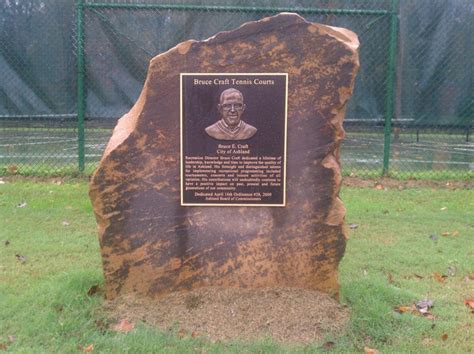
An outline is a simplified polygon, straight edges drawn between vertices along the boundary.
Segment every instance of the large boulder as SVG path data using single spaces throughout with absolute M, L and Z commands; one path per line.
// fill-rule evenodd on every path
M 189 40 L 152 59 L 143 91 L 133 108 L 121 118 L 109 142 L 99 166 L 90 183 L 90 194 L 99 228 L 99 235 L 105 278 L 107 298 L 113 298 L 120 294 L 133 292 L 150 297 L 158 297 L 170 292 L 206 286 L 239 287 L 293 287 L 314 289 L 338 296 L 337 268 L 345 250 L 346 236 L 344 221 L 345 209 L 338 195 L 341 184 L 339 149 L 344 133 L 342 125 L 347 102 L 352 92 L 358 67 L 358 38 L 352 31 L 308 22 L 296 14 L 284 13 L 269 18 L 247 23 L 232 31 L 222 32 L 204 41 Z M 180 73 L 287 73 L 288 83 L 286 176 L 284 206 L 183 206 L 181 200 L 180 147 Z

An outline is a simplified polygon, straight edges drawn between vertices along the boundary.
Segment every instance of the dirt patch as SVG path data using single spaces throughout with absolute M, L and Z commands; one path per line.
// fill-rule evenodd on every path
M 467 189 L 474 188 L 474 180 L 455 180 L 451 181 L 419 180 L 414 179 L 404 180 L 399 180 L 390 178 L 370 179 L 365 179 L 354 177 L 343 177 L 343 186 L 347 187 L 366 188 L 389 189 L 400 189 L 422 188 L 445 189 Z
M 212 341 L 228 341 L 233 340 L 250 341 L 272 337 L 274 341 L 284 344 L 304 344 L 321 341 L 328 335 L 341 335 L 345 330 L 349 317 L 349 310 L 327 295 L 313 290 L 281 288 L 263 289 L 234 289 L 210 287 L 183 293 L 173 293 L 157 301 L 129 296 L 106 302 L 105 308 L 114 324 L 126 319 L 133 324 L 141 321 L 165 331 L 175 331 L 180 336 L 202 337 Z

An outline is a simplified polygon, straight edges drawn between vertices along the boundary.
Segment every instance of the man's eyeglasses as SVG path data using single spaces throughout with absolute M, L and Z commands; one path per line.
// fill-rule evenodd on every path
M 235 110 L 239 110 L 239 111 L 243 109 L 243 104 L 239 103 L 234 103 L 236 104 L 222 104 L 222 108 L 227 111 Z

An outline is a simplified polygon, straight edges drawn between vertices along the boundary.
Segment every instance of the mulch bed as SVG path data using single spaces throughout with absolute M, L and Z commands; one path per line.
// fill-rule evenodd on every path
M 112 323 L 118 323 L 125 320 L 132 324 L 142 322 L 165 331 L 176 333 L 181 337 L 201 337 L 211 341 L 251 341 L 270 338 L 281 344 L 306 344 L 323 340 L 328 335 L 336 336 L 344 333 L 349 317 L 349 310 L 327 295 L 314 290 L 285 288 L 243 289 L 209 287 L 186 292 L 172 293 L 163 298 L 155 300 L 136 297 L 129 295 L 104 303 Z

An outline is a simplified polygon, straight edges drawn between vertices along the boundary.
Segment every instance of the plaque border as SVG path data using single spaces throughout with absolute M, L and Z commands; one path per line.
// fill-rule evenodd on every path
M 236 207 L 240 207 L 244 206 L 249 207 L 286 207 L 286 183 L 287 161 L 287 131 L 288 101 L 288 73 L 273 73 L 265 72 L 243 73 L 197 73 L 187 72 L 185 73 L 180 73 L 180 154 L 180 206 L 196 206 L 213 207 L 217 206 Z M 184 181 L 183 160 L 183 76 L 240 76 L 244 75 L 255 76 L 262 75 L 285 76 L 285 84 L 284 129 L 284 149 L 283 153 L 284 155 L 283 178 L 283 200 L 282 204 L 256 204 L 236 203 L 232 204 L 224 203 L 184 203 L 184 192 L 183 185 Z

